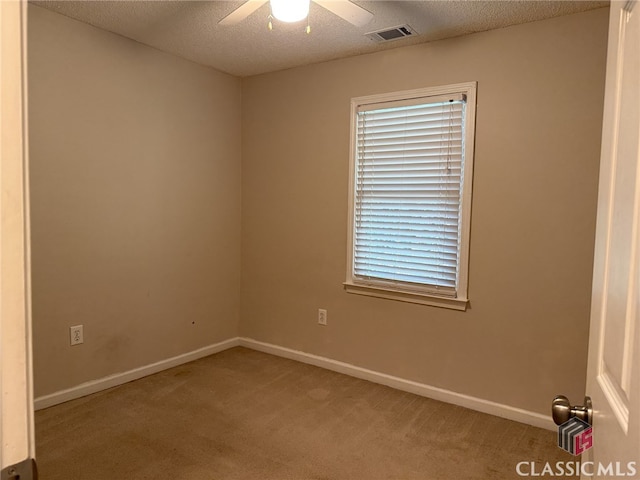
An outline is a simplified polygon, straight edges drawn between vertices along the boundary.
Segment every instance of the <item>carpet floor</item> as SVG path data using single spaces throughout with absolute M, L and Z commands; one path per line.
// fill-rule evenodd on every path
M 275 479 L 360 480 L 462 480 L 515 479 L 518 461 L 552 462 L 576 460 L 557 447 L 555 433 L 404 392 L 309 365 L 238 347 L 108 390 L 36 412 L 37 461 L 41 480 L 174 480 Z

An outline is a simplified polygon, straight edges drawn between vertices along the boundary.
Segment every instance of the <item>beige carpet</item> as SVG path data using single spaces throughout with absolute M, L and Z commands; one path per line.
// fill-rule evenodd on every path
M 233 479 L 418 479 L 425 480 L 504 479 L 519 478 L 514 469 L 517 461 L 551 462 L 574 459 L 556 447 L 555 433 L 468 410 L 300 363 L 241 348 L 236 348 L 91 396 L 36 412 L 37 459 L 41 480 L 120 480 L 167 479 L 204 480 Z

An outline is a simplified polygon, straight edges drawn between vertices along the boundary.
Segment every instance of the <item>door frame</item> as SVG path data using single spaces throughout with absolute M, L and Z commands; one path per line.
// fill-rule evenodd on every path
M 19 474 L 21 479 L 29 480 L 37 477 L 34 466 L 35 452 L 32 355 L 29 219 L 27 107 L 27 0 L 0 0 L 0 186 L 1 190 L 0 201 L 0 387 L 0 467 L 3 479 Z

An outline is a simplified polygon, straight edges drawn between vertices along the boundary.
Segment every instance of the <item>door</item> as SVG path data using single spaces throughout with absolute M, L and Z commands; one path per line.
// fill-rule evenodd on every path
M 26 112 L 26 1 L 12 0 L 8 1 L 0 0 L 0 241 L 0 429 L 0 463 L 2 480 L 11 479 L 29 480 L 36 477 L 33 463 L 34 451 L 31 353 L 29 267 L 26 176 L 27 169 Z
M 607 475 L 612 478 L 621 473 L 626 473 L 628 478 L 640 478 L 640 93 L 640 6 L 637 1 L 612 1 L 611 6 L 600 175 L 596 240 L 587 386 L 587 394 L 591 396 L 594 408 L 593 436 L 595 445 L 588 453 L 596 468 L 602 464 Z M 629 467 L 629 462 L 635 462 L 635 467 Z M 614 468 L 607 471 L 609 463 Z

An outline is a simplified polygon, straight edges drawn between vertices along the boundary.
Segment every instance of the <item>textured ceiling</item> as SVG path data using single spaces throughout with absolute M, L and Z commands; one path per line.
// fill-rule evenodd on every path
M 286 24 L 274 22 L 274 31 L 267 30 L 270 7 L 266 4 L 235 26 L 219 26 L 217 22 L 245 2 L 239 1 L 66 1 L 32 1 L 37 5 L 193 61 L 238 76 L 247 76 L 359 54 L 435 40 L 568 14 L 606 6 L 609 2 L 584 0 L 538 1 L 513 0 L 505 1 L 401 1 L 353 1 L 374 14 L 372 21 L 363 27 L 355 27 L 312 1 L 310 15 L 311 34 L 303 33 L 306 23 Z M 417 32 L 418 36 L 378 44 L 364 35 L 369 32 L 395 26 L 407 23 Z

